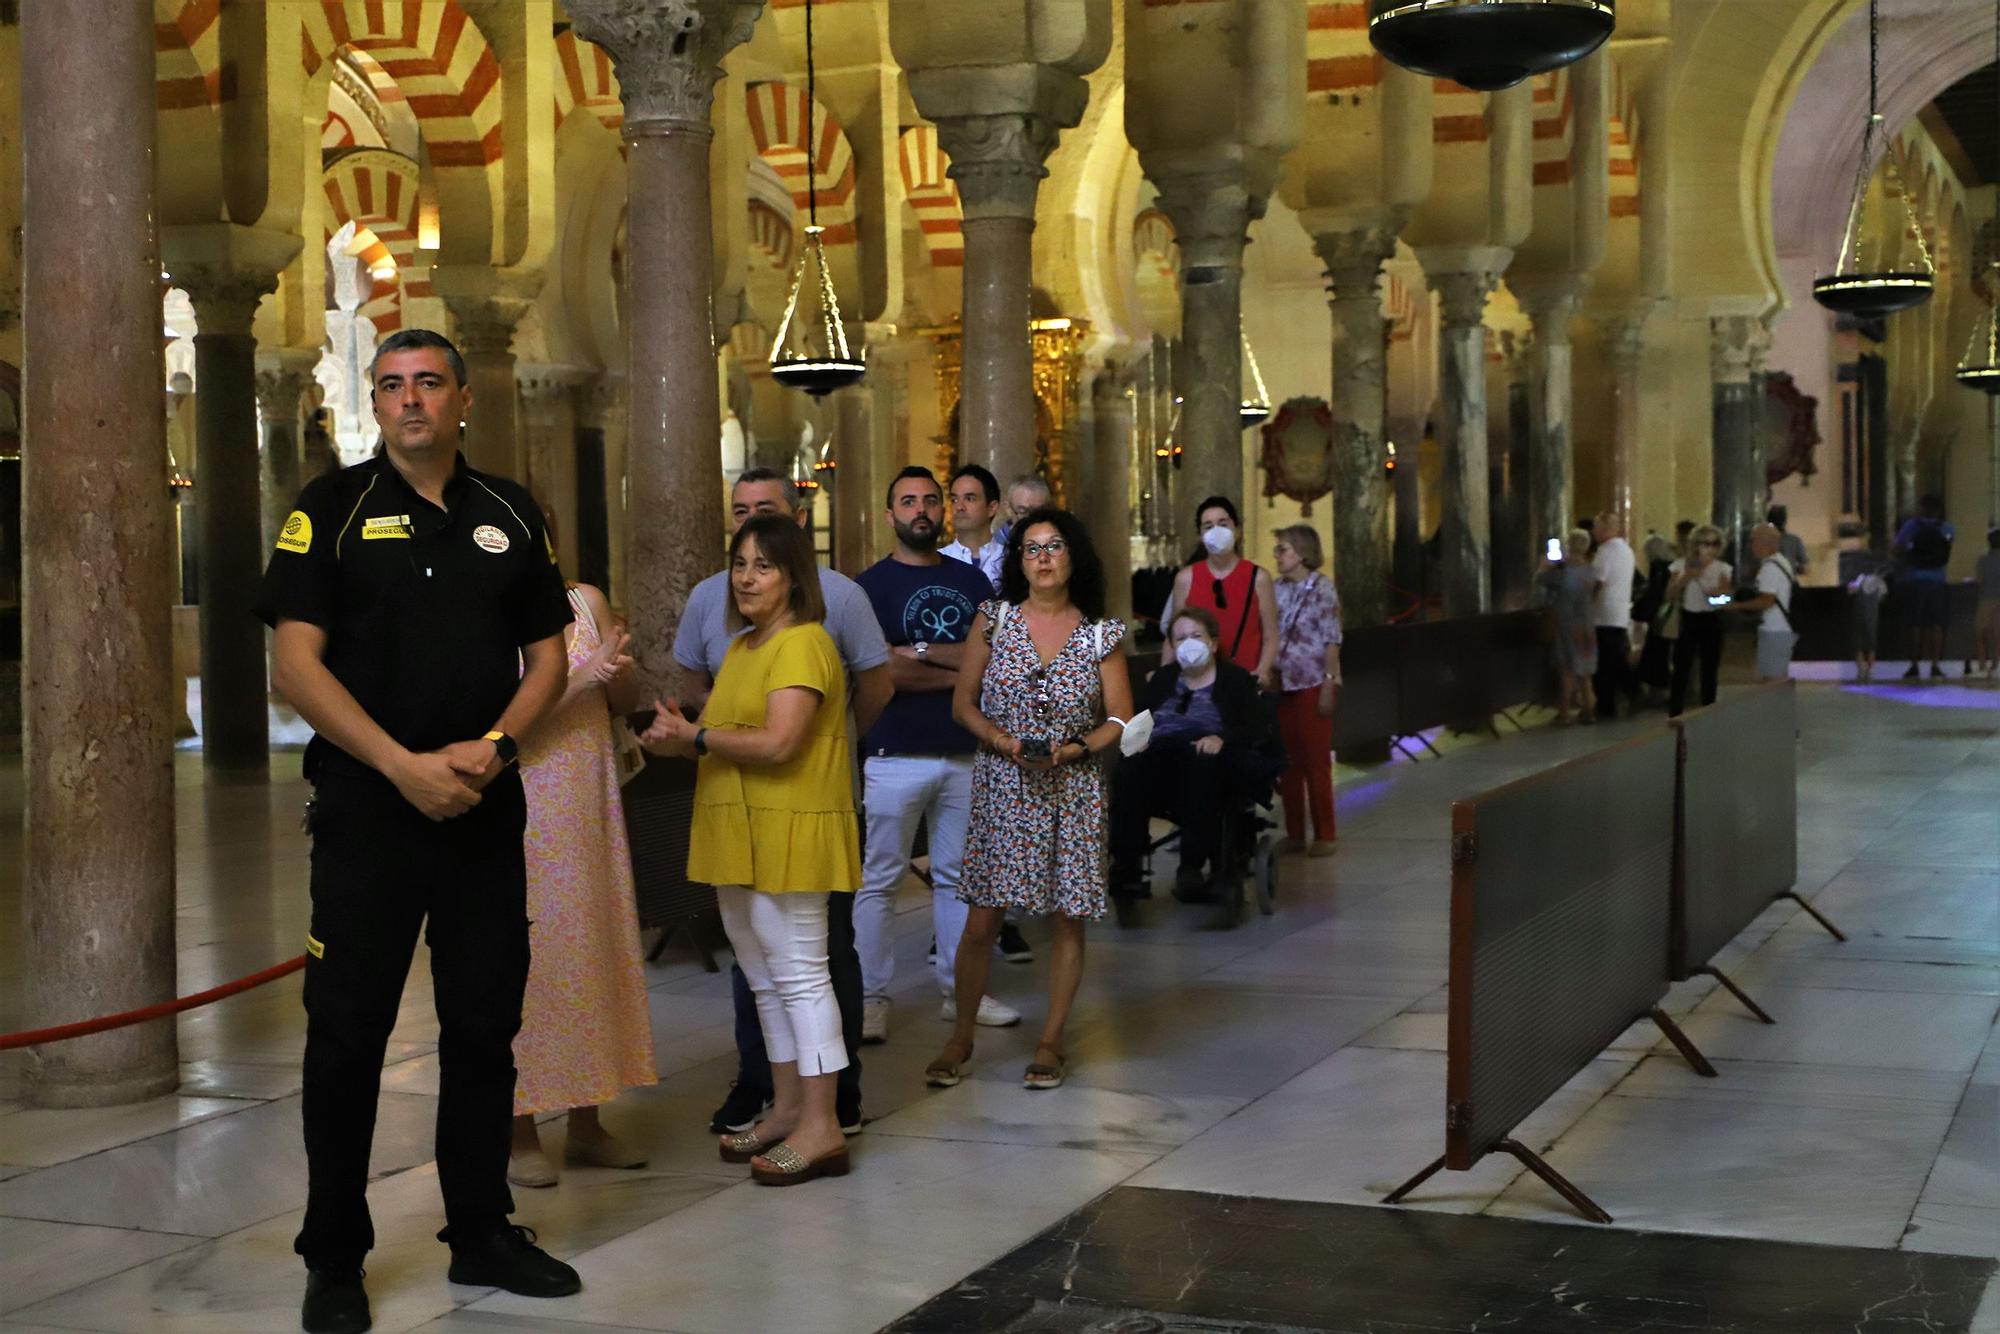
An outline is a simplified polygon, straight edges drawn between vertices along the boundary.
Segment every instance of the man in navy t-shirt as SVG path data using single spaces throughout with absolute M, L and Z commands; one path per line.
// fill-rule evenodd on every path
M 1924 657 L 1930 658 L 1932 679 L 1943 678 L 1941 660 L 1949 617 L 1949 592 L 1946 572 L 1956 531 L 1945 519 L 1942 497 L 1932 494 L 1921 497 L 1919 514 L 1903 524 L 1891 547 L 1905 564 L 1900 593 L 1909 642 L 1910 662 L 1903 679 L 1916 680 Z
M 854 904 L 854 924 L 863 977 L 863 1042 L 886 1041 L 894 969 L 893 902 L 908 865 L 919 818 L 927 821 L 938 983 L 943 995 L 943 1019 L 955 1019 L 954 960 L 968 910 L 957 894 L 970 809 L 974 738 L 952 719 L 953 695 L 965 639 L 980 604 L 992 597 L 992 587 L 977 567 L 944 558 L 936 551 L 943 521 L 943 490 L 929 470 L 911 465 L 891 481 L 887 515 L 898 539 L 894 553 L 863 572 L 856 581 L 868 596 L 891 652 L 890 670 L 896 693 L 862 740 L 866 842 L 861 888 Z M 977 1022 L 990 1026 L 1014 1025 L 1021 1016 L 992 998 L 983 997 Z

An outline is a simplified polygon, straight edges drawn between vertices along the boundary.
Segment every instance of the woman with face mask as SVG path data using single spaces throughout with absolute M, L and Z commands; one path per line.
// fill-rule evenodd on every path
M 1223 823 L 1273 781 L 1285 762 L 1273 729 L 1271 708 L 1248 671 L 1218 654 L 1218 640 L 1223 628 L 1209 609 L 1189 606 L 1174 616 L 1169 627 L 1169 656 L 1145 685 L 1139 707 L 1151 708 L 1155 726 L 1148 749 L 1120 763 L 1112 800 L 1112 892 L 1121 924 L 1133 920 L 1133 901 L 1151 896 L 1143 871 L 1151 817 L 1167 818 L 1180 829 L 1180 863 L 1173 892 L 1181 901 L 1201 901 L 1233 871 L 1220 862 Z
M 1190 564 L 1178 573 L 1161 623 L 1170 625 L 1176 611 L 1193 608 L 1209 610 L 1220 627 L 1216 641 L 1221 656 L 1250 672 L 1260 686 L 1271 691 L 1277 689 L 1278 605 L 1270 574 L 1241 556 L 1241 523 L 1235 504 L 1225 496 L 1211 496 L 1200 503 L 1195 513 L 1202 546 L 1190 556 Z

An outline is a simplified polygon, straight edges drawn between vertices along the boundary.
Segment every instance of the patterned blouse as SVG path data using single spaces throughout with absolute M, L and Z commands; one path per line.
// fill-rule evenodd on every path
M 1327 647 L 1343 642 L 1338 595 L 1331 580 L 1315 571 L 1302 580 L 1276 579 L 1280 645 L 1277 662 L 1281 690 L 1286 693 L 1317 688 L 1326 680 L 1325 660 Z

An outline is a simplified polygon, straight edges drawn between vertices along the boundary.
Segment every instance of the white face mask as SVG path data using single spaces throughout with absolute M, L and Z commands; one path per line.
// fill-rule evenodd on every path
M 1217 525 L 1202 532 L 1201 541 L 1211 555 L 1221 555 L 1233 548 L 1236 540 L 1235 532 L 1226 526 Z
M 1197 671 L 1209 662 L 1211 654 L 1207 644 L 1198 638 L 1190 638 L 1178 642 L 1175 647 L 1175 657 L 1183 669 L 1189 671 Z

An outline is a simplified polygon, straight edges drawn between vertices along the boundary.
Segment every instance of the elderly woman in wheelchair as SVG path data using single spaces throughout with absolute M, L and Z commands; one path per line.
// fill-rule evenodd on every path
M 1179 827 L 1180 856 L 1173 894 L 1182 902 L 1222 901 L 1233 919 L 1241 870 L 1261 827 L 1253 808 L 1267 802 L 1286 760 L 1275 722 L 1275 706 L 1248 671 L 1217 655 L 1219 625 L 1205 608 L 1182 608 L 1168 625 L 1167 657 L 1142 689 L 1140 704 L 1153 712 L 1152 740 L 1146 751 L 1120 761 L 1113 786 L 1111 815 L 1112 895 L 1121 925 L 1136 919 L 1135 900 L 1152 897 L 1145 864 L 1155 845 L 1148 824 L 1160 817 Z

